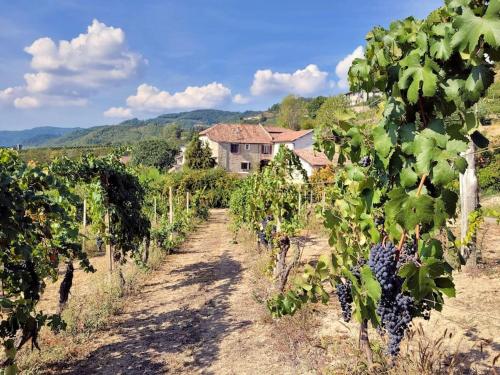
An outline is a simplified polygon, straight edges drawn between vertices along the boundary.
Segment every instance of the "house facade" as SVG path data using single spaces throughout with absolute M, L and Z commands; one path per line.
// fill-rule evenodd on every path
M 283 145 L 296 153 L 299 157 L 309 176 L 316 169 L 329 163 L 328 159 L 323 155 L 325 164 L 321 166 L 318 159 L 310 163 L 310 152 L 313 152 L 313 130 L 307 130 L 295 131 L 281 127 L 246 124 L 218 124 L 199 133 L 200 140 L 208 144 L 218 165 L 230 172 L 242 174 L 247 174 L 253 171 L 258 170 L 268 164 L 278 152 L 280 146 Z M 309 157 L 308 161 L 302 157 Z
M 221 167 L 231 172 L 238 173 L 248 173 L 253 170 L 257 170 L 268 163 L 272 158 L 273 147 L 272 138 L 262 125 L 238 124 L 217 124 L 208 129 L 200 132 L 200 140 L 208 144 L 217 163 Z

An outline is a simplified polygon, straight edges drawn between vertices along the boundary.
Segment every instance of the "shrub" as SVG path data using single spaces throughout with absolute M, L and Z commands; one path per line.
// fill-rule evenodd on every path
M 230 174 L 220 167 L 215 169 L 196 170 L 186 169 L 168 175 L 166 183 L 166 188 L 171 187 L 175 190 L 176 194 L 180 194 L 184 195 L 188 191 L 193 194 L 197 193 L 201 196 L 198 198 L 203 200 L 209 208 L 225 208 L 229 206 L 229 202 L 232 190 L 235 188 L 236 184 L 239 179 L 234 175 Z
M 493 156 L 494 157 L 489 164 L 478 170 L 478 178 L 480 187 L 483 192 L 494 193 L 500 192 L 500 177 L 499 173 L 500 167 L 500 153 Z
M 161 170 L 167 170 L 174 164 L 175 158 L 179 151 L 177 147 L 164 140 L 157 139 L 155 140 L 149 140 L 138 143 L 134 148 L 132 154 L 132 162 L 137 165 L 153 166 Z

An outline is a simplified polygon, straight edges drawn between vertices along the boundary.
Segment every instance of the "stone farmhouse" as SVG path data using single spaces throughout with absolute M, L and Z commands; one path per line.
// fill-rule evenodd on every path
M 316 169 L 332 164 L 322 152 L 313 151 L 313 130 L 303 130 L 295 131 L 281 127 L 246 124 L 218 124 L 200 132 L 200 139 L 208 144 L 218 165 L 230 172 L 242 174 L 247 174 L 254 170 L 258 170 L 268 164 L 278 152 L 280 145 L 287 147 L 293 151 L 299 158 L 309 177 Z

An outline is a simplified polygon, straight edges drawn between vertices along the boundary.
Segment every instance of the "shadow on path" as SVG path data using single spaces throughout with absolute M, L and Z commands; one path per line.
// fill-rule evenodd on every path
M 89 355 L 89 357 L 75 364 L 67 373 L 78 374 L 131 374 L 186 373 L 201 372 L 209 374 L 205 369 L 218 357 L 220 343 L 223 337 L 250 324 L 250 321 L 237 321 L 227 313 L 230 307 L 228 299 L 241 277 L 241 265 L 225 253 L 215 261 L 194 263 L 172 271 L 170 273 L 184 276 L 178 283 L 166 287 L 161 283 L 153 283 L 156 294 L 148 294 L 148 298 L 153 299 L 158 297 L 158 290 L 163 288 L 162 301 L 148 301 L 155 304 L 153 308 L 166 311 L 156 314 L 146 305 L 144 309 L 134 311 L 128 314 L 130 317 L 119 325 L 117 329 L 120 340 L 100 347 Z M 199 283 L 199 289 L 207 288 L 207 294 L 192 296 L 202 307 L 194 307 L 189 295 L 185 296 L 183 305 L 172 311 L 167 311 L 180 288 Z M 166 363 L 168 354 L 184 354 L 179 356 L 180 363 Z

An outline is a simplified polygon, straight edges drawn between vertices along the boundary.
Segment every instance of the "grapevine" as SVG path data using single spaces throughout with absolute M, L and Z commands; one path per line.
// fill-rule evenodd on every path
M 376 27 L 367 34 L 364 57 L 354 60 L 349 76 L 352 91 L 381 91 L 382 118 L 378 124 L 355 124 L 355 114 L 349 109 L 341 109 L 317 129 L 316 146 L 332 159 L 337 155 L 339 166 L 328 192 L 326 209 L 322 210 L 325 225 L 330 232 L 331 255 L 322 257 L 314 267 L 310 266 L 297 279 L 293 288 L 273 299 L 272 311 L 275 316 L 292 314 L 307 301 L 328 300 L 325 283 L 335 286 L 347 280 L 351 283 L 352 317 L 360 323 L 362 343 L 370 364 L 372 360 L 366 328 L 368 322 L 389 333 L 389 354 L 396 356 L 406 330 L 415 316 L 428 318 L 431 310 L 443 308 L 444 296 L 455 297 L 451 266 L 444 257 L 458 253 L 448 223 L 456 217 L 457 194 L 453 190 L 453 184 L 468 166 L 461 154 L 478 135 L 478 123 L 473 107 L 493 82 L 494 64 L 500 57 L 500 1 L 446 0 L 445 5 L 431 13 L 424 21 L 410 18 L 393 22 L 388 29 Z M 355 276 L 353 271 L 360 259 L 369 260 L 369 264 L 361 265 Z M 443 232 L 451 241 L 441 242 Z M 342 293 L 341 302 L 347 301 Z
M 78 232 L 75 204 L 77 197 L 72 194 L 65 183 L 44 169 L 32 164 L 29 165 L 20 160 L 17 154 L 0 148 L 0 225 L 0 242 L 2 267 L 0 273 L 2 283 L 0 335 L 5 352 L 5 359 L 2 365 L 5 371 L 16 372 L 17 368 L 15 362 L 16 353 L 26 343 L 31 341 L 32 346 L 38 347 L 37 341 L 38 333 L 43 325 L 49 325 L 54 331 L 65 327 L 58 314 L 48 315 L 36 309 L 45 287 L 46 278 L 54 280 L 58 277 L 58 266 L 63 259 L 78 260 L 85 271 L 93 271 L 86 254 L 82 252 Z
M 117 154 L 111 154 L 105 157 L 97 158 L 91 155 L 85 155 L 76 161 L 65 158 L 54 161 L 50 167 L 53 174 L 66 179 L 68 184 L 78 182 L 82 182 L 94 186 L 92 218 L 97 231 L 98 236 L 108 243 L 112 242 L 116 250 L 113 256 L 116 260 L 123 262 L 127 253 L 137 254 L 143 239 L 149 237 L 150 222 L 142 210 L 146 193 L 137 176 L 121 163 Z M 107 237 L 104 226 L 104 215 L 109 211 L 111 231 Z
M 306 182 L 307 176 L 297 156 L 287 148 L 282 145 L 273 161 L 259 172 L 247 177 L 233 193 L 231 198 L 230 207 L 236 231 L 243 226 L 247 226 L 257 235 L 259 242 L 271 248 L 271 269 L 275 277 L 278 290 L 283 290 L 292 267 L 296 264 L 296 260 L 286 263 L 286 257 L 291 245 L 290 238 L 295 235 L 301 224 L 298 210 L 299 202 L 299 186 L 291 181 Z M 295 257 L 300 256 L 300 251 L 295 251 Z

